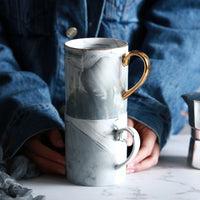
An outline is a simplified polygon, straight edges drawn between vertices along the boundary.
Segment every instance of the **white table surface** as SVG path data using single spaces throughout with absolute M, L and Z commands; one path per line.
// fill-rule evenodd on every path
M 187 157 L 189 145 L 190 133 L 190 129 L 187 125 L 180 134 L 175 136 L 171 136 L 170 140 L 161 153 L 158 165 L 152 168 L 135 174 L 127 175 L 126 180 L 121 184 L 117 186 L 107 187 L 87 187 L 74 185 L 68 182 L 65 178 L 45 175 L 33 179 L 20 181 L 25 186 L 32 189 L 34 195 L 45 195 L 47 200 L 158 200 L 200 200 L 200 170 L 194 169 L 187 165 Z

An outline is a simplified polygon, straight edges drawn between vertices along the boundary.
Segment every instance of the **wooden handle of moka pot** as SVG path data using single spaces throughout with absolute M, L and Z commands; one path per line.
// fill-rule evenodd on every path
M 144 83 L 148 76 L 150 71 L 150 62 L 149 58 L 145 53 L 138 51 L 130 51 L 130 52 L 123 54 L 122 59 L 122 64 L 123 66 L 127 66 L 129 63 L 130 57 L 133 56 L 137 56 L 141 58 L 144 64 L 144 69 L 143 74 L 139 81 L 131 88 L 127 91 L 123 91 L 122 96 L 123 100 L 125 100 L 127 98 L 134 92 Z

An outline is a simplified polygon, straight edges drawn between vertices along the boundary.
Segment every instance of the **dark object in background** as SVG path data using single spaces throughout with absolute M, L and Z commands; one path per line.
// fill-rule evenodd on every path
M 197 169 L 200 169 L 200 93 L 196 92 L 195 93 L 187 94 L 186 94 L 182 96 L 188 106 L 189 118 L 189 123 L 191 127 L 191 135 L 189 149 L 188 157 L 188 161 L 189 165 Z

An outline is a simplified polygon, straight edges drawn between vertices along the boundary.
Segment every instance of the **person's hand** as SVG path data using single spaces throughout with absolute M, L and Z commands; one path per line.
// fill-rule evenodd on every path
M 30 160 L 36 164 L 36 165 L 42 172 L 52 174 L 57 174 L 64 175 L 66 174 L 65 161 L 65 157 L 53 149 L 63 149 L 64 147 L 64 143 L 59 131 L 57 130 L 50 130 L 41 133 L 35 136 L 30 139 L 23 145 L 22 149 L 22 153 L 26 155 Z M 49 144 L 50 145 L 46 145 L 44 141 L 43 143 L 44 138 L 45 136 L 45 138 Z M 51 146 L 52 148 L 48 147 Z
M 144 125 L 132 119 L 128 118 L 128 126 L 134 127 L 138 132 L 140 136 L 141 144 L 140 149 L 135 157 L 127 166 L 127 173 L 129 173 L 138 172 L 146 169 L 156 165 L 158 162 L 159 157 L 160 149 L 159 145 L 157 141 L 157 135 L 150 129 Z M 128 137 L 127 142 L 128 146 L 131 146 L 133 142 L 132 139 L 132 138 L 128 133 Z

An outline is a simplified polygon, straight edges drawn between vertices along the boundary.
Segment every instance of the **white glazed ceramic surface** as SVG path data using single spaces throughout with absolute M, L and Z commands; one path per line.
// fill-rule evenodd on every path
M 122 138 L 119 142 L 115 138 L 115 128 L 127 128 L 127 100 L 122 100 L 122 92 L 128 88 L 128 67 L 122 67 L 122 55 L 128 51 L 128 45 L 122 41 L 113 39 L 97 38 L 90 38 L 88 39 L 79 39 L 70 41 L 65 44 L 66 89 L 66 112 L 65 116 L 66 126 L 66 147 L 67 169 L 68 179 L 74 183 L 83 185 L 98 186 L 113 185 L 121 182 L 126 174 L 126 165 L 124 164 L 116 170 L 115 166 L 124 162 L 127 157 L 126 132 L 122 133 Z M 138 151 L 138 147 L 135 151 Z
M 125 165 L 119 169 L 115 171 L 115 165 L 123 163 L 126 159 L 127 152 L 126 135 L 128 135 L 124 132 L 122 140 L 116 142 L 113 132 L 113 130 L 116 119 L 98 120 L 84 120 L 70 117 L 66 115 L 66 131 L 67 129 L 66 143 L 68 147 L 66 152 L 67 162 L 67 168 L 68 178 L 71 182 L 83 185 L 88 185 L 92 186 L 101 185 L 111 185 L 116 184 L 123 180 L 126 173 Z M 126 116 L 121 119 L 121 128 L 123 124 L 126 127 Z
M 122 91 L 127 90 L 128 84 L 128 67 L 122 67 L 122 55 L 128 51 L 128 46 L 124 42 L 122 47 L 120 43 L 120 48 L 116 48 L 116 44 L 113 42 L 115 48 L 111 49 L 112 45 L 107 42 L 111 40 L 103 40 L 94 38 L 89 40 L 87 39 L 70 41 L 69 43 L 71 46 L 74 42 L 76 47 L 79 40 L 80 42 L 80 49 L 72 48 L 67 46 L 68 43 L 66 43 L 66 57 L 65 55 L 66 74 L 67 114 L 75 118 L 88 119 L 105 119 L 114 118 L 118 116 L 119 114 L 126 113 L 127 105 L 126 101 L 122 100 Z M 102 44 L 97 46 L 100 40 Z M 91 45 L 87 44 L 87 41 L 91 43 Z M 94 50 L 94 46 L 98 48 Z M 109 46 L 108 50 L 105 46 Z M 85 47 L 87 49 L 81 49 Z M 88 48 L 91 46 L 91 49 Z

